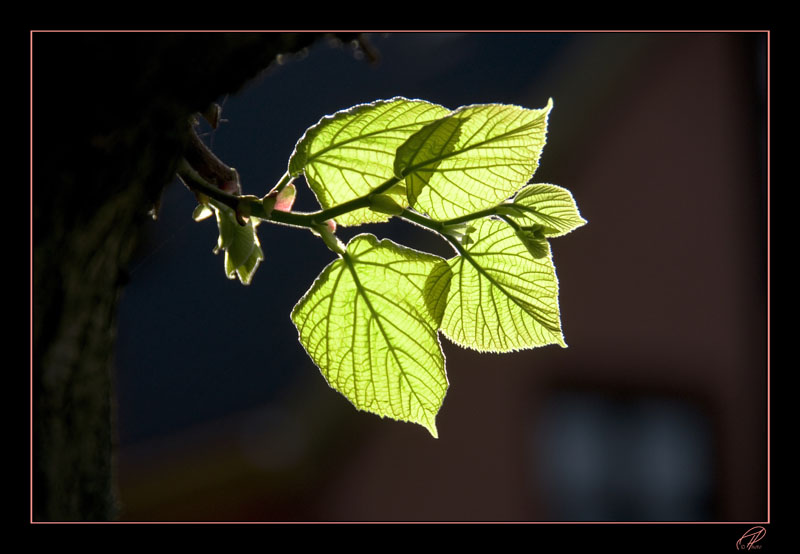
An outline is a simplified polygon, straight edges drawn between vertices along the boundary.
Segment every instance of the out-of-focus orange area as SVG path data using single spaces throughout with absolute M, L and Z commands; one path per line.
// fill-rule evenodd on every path
M 274 242 L 270 225 L 258 227 L 266 258 L 251 287 L 234 292 L 275 331 L 225 338 L 224 351 L 254 376 L 279 363 L 281 380 L 270 397 L 249 396 L 246 406 L 228 402 L 211 417 L 188 419 L 182 400 L 192 392 L 190 379 L 177 386 L 163 369 L 161 379 L 142 384 L 146 364 L 124 356 L 126 352 L 178 348 L 169 341 L 152 342 L 134 333 L 118 358 L 122 436 L 118 471 L 122 520 L 143 521 L 763 521 L 767 518 L 766 143 L 766 35 L 749 33 L 599 33 L 562 36 L 557 49 L 542 52 L 547 36 L 531 35 L 394 35 L 372 39 L 383 60 L 377 68 L 349 58 L 339 73 L 312 65 L 315 56 L 337 56 L 315 48 L 304 61 L 289 63 L 241 93 L 243 99 L 265 87 L 303 103 L 307 97 L 327 95 L 321 83 L 344 98 L 351 74 L 387 88 L 361 91 L 365 94 L 416 96 L 454 108 L 472 102 L 508 102 L 539 109 L 553 96 L 548 138 L 534 182 L 554 183 L 571 190 L 588 225 L 551 242 L 559 282 L 562 322 L 568 349 L 550 347 L 504 355 L 478 354 L 443 341 L 450 387 L 437 421 L 440 439 L 435 440 L 422 428 L 358 412 L 326 384 L 301 347 L 288 316 L 291 307 L 331 258 L 324 248 L 305 251 L 303 260 L 281 265 L 282 253 L 301 232 L 283 228 Z M 151 395 L 168 385 L 177 423 L 164 430 L 136 431 L 156 408 Z M 516 73 L 507 76 L 481 53 L 488 43 L 509 40 Z M 273 133 L 292 135 L 276 154 L 285 161 L 304 128 L 287 127 L 249 131 L 269 143 Z M 210 277 L 229 289 L 220 258 L 212 256 L 213 232 L 201 246 L 207 254 Z M 245 193 L 263 195 L 265 191 L 249 190 L 247 168 L 224 152 L 226 134 L 214 136 L 217 152 L 242 173 Z M 232 96 L 224 107 L 230 133 L 247 133 Z M 140 309 L 135 270 L 121 318 Z M 220 313 L 227 306 L 210 293 L 196 308 Z M 191 370 L 215 383 L 199 354 Z M 292 362 L 274 362 L 280 348 L 298 353 Z M 291 75 L 305 71 L 308 84 L 295 90 Z M 354 96 L 351 104 L 332 106 L 332 111 L 376 98 Z M 245 374 L 235 380 L 244 391 L 254 391 Z M 330 111 L 304 115 L 306 127 Z M 516 92 L 503 98 L 501 75 Z M 381 225 L 355 229 L 384 236 Z M 173 317 L 169 302 L 161 302 L 163 318 Z M 154 286 L 172 286 L 155 271 Z M 243 350 L 258 351 L 253 360 L 238 357 Z M 427 58 L 415 45 L 434 44 Z M 530 56 L 531 75 L 519 70 Z M 215 394 L 204 391 L 203 402 L 215 402 Z M 285 106 L 262 106 L 263 111 L 289 109 Z M 195 348 L 215 338 L 197 338 Z M 299 190 L 298 203 L 310 193 Z

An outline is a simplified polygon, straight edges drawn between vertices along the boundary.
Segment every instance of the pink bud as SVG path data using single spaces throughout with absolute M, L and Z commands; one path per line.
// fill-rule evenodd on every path
M 291 211 L 293 205 L 296 197 L 296 187 L 290 183 L 283 189 L 278 194 L 276 198 L 275 204 L 273 209 L 275 210 L 287 212 Z

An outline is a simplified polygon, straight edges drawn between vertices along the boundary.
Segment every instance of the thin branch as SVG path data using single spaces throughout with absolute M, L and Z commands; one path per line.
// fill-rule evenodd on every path
M 206 182 L 226 192 L 234 194 L 241 194 L 241 189 L 238 172 L 221 161 L 205 144 L 197 134 L 196 130 L 193 125 L 189 134 L 189 142 L 183 156 L 189 165 Z

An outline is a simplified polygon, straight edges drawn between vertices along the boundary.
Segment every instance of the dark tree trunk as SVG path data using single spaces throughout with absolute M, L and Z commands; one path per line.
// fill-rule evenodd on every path
M 170 182 L 187 143 L 190 118 L 224 94 L 235 92 L 249 79 L 268 66 L 278 54 L 296 52 L 320 37 L 316 34 L 83 34 L 37 33 L 33 36 L 33 354 L 32 366 L 33 404 L 33 521 L 78 521 L 114 519 L 116 513 L 112 456 L 114 439 L 112 370 L 117 301 L 125 280 L 125 269 L 146 218 L 164 186 Z

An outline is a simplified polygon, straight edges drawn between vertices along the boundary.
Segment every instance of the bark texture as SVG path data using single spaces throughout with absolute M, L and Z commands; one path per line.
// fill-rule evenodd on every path
M 34 33 L 32 42 L 33 76 L 33 275 L 32 367 L 33 407 L 33 521 L 97 521 L 114 519 L 116 512 L 113 463 L 114 435 L 112 370 L 117 301 L 125 280 L 125 270 L 149 211 L 172 176 L 188 140 L 191 115 L 204 110 L 221 95 L 235 92 L 283 53 L 297 52 L 321 37 L 313 33 L 178 34 L 172 33 Z M 353 40 L 355 35 L 339 35 L 339 40 Z

